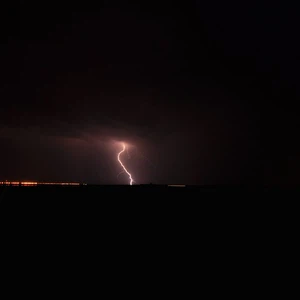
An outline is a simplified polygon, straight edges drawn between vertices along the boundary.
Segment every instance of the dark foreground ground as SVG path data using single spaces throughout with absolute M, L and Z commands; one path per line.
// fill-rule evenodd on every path
M 122 261 L 130 261 L 124 253 L 134 254 L 147 252 L 141 261 L 149 261 L 155 252 L 161 256 L 164 248 L 168 249 L 164 257 L 169 257 L 175 251 L 185 251 L 184 260 L 189 257 L 191 251 L 195 251 L 200 258 L 209 264 L 224 255 L 222 260 L 232 262 L 227 257 L 227 248 L 231 256 L 244 252 L 240 249 L 250 249 L 243 260 L 248 261 L 255 251 L 261 251 L 262 245 L 271 238 L 276 241 L 293 233 L 298 223 L 298 212 L 299 192 L 298 188 L 238 186 L 172 187 L 155 185 L 137 186 L 52 186 L 20 187 L 0 186 L 0 240 L 3 246 L 9 247 L 18 258 L 27 248 L 30 253 L 44 253 L 42 249 L 46 249 L 44 261 L 52 258 L 54 253 L 61 253 L 66 249 L 63 260 L 77 250 L 76 258 L 72 258 L 72 265 L 76 267 L 78 259 L 89 259 L 90 253 L 94 253 L 91 265 L 95 263 L 95 257 L 101 257 L 103 261 L 113 253 L 113 261 L 122 256 Z M 179 253 L 172 261 L 172 265 L 176 268 L 178 259 L 183 255 Z M 108 254 L 101 254 L 104 249 Z M 254 244 L 257 250 L 252 249 Z M 277 249 L 276 245 L 271 249 Z
M 131 186 L 127 185 L 90 185 L 68 186 L 51 185 L 47 186 L 10 186 L 0 185 L 0 200 L 23 198 L 29 199 L 32 197 L 40 197 L 45 198 L 52 197 L 64 199 L 71 198 L 93 198 L 97 197 L 98 199 L 109 198 L 114 198 L 122 195 L 127 196 L 137 196 L 146 198 L 153 193 L 157 196 L 169 196 L 182 195 L 191 196 L 208 195 L 214 193 L 224 193 L 224 195 L 245 195 L 256 194 L 257 196 L 261 193 L 286 192 L 299 191 L 299 188 L 295 187 L 263 186 L 230 185 L 218 186 L 194 186 L 154 185 L 151 184 L 147 185 L 135 185 Z
M 90 200 L 104 203 L 109 200 L 130 202 L 132 200 L 142 200 L 154 202 L 158 201 L 162 204 L 162 201 L 191 199 L 198 200 L 206 200 L 216 196 L 216 200 L 243 200 L 249 199 L 253 201 L 260 199 L 266 199 L 266 197 L 283 197 L 287 195 L 294 195 L 299 194 L 299 188 L 295 187 L 280 187 L 276 186 L 272 187 L 262 186 L 183 186 L 155 185 L 148 185 L 91 185 L 69 186 L 58 186 L 54 185 L 48 186 L 34 186 L 30 187 L 22 186 L 0 186 L 0 203 L 4 204 L 13 201 L 30 201 L 34 200 L 45 201 L 58 201 L 62 204 L 65 201 L 77 201 Z

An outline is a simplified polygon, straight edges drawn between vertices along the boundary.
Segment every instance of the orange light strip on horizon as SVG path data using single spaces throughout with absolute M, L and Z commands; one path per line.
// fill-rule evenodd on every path
M 44 182 L 30 182 L 24 181 L 26 182 L 12 181 L 2 181 L 4 182 L 0 182 L 0 185 L 12 185 L 17 186 L 15 185 L 28 186 L 46 185 L 65 185 L 78 186 L 81 184 L 79 183 L 66 183 Z
M 38 183 L 38 185 L 80 185 L 80 183 L 62 183 L 48 182 L 40 182 L 42 183 Z

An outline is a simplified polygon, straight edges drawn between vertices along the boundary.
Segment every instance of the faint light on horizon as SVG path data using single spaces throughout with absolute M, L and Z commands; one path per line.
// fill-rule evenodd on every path
M 34 186 L 38 184 L 37 182 L 21 182 L 21 185 L 28 186 Z
M 20 181 L 2 181 L 1 183 L 0 181 L 0 185 L 20 186 L 29 186 L 46 185 L 64 185 L 79 186 L 80 184 L 81 183 L 67 182 L 38 182 Z

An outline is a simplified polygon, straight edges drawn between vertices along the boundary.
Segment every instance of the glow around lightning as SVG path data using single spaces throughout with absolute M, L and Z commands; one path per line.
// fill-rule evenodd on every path
M 129 175 L 130 185 L 132 185 L 134 181 L 131 174 L 130 174 L 126 168 L 123 164 L 120 158 L 120 156 L 126 149 L 126 147 L 124 143 L 122 143 L 123 148 L 122 149 L 118 154 L 117 158 L 125 173 L 127 173 L 128 177 Z

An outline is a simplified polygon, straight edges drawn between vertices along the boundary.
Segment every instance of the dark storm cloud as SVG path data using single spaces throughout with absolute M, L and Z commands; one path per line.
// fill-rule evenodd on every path
M 172 102 L 168 93 L 168 75 L 175 71 L 172 61 L 179 58 L 172 31 L 172 24 L 161 24 L 148 16 L 128 10 L 118 9 L 112 6 L 97 14 L 77 12 L 75 6 L 71 14 L 54 14 L 58 18 L 41 17 L 45 10 L 42 5 L 39 15 L 32 15 L 30 6 L 22 5 L 24 22 L 21 30 L 23 42 L 12 40 L 6 47 L 7 54 L 15 49 L 16 55 L 12 60 L 18 59 L 20 71 L 12 75 L 11 83 L 4 86 L 6 100 L 1 110 L 1 122 L 9 126 L 22 127 L 31 126 L 46 134 L 63 135 L 77 135 L 83 132 L 89 133 L 90 128 L 96 127 L 106 136 L 126 136 L 127 131 L 133 136 L 166 135 L 170 131 L 162 123 L 176 108 L 169 106 Z M 5 70 L 10 73 L 11 62 L 4 62 Z M 34 18 L 31 22 L 25 21 L 27 14 Z M 35 21 L 40 23 L 39 27 L 34 26 Z
M 144 3 L 139 4 L 111 1 L 90 7 L 86 4 L 59 5 L 21 1 L 19 8 L 13 3 L 7 18 L 1 18 L 1 26 L 7 30 L 1 37 L 0 60 L 1 65 L 0 78 L 0 150 L 1 168 L 0 177 L 84 181 L 97 182 L 126 183 L 126 178 L 116 178 L 119 168 L 115 161 L 119 140 L 133 145 L 127 162 L 140 182 L 214 183 L 239 182 L 265 182 L 265 176 L 271 181 L 296 163 L 299 151 L 295 137 L 299 122 L 294 104 L 299 95 L 297 70 L 299 66 L 296 21 L 281 7 L 267 7 L 253 0 L 249 7 L 216 1 L 207 2 L 187 1 L 179 6 L 165 2 L 159 5 Z

